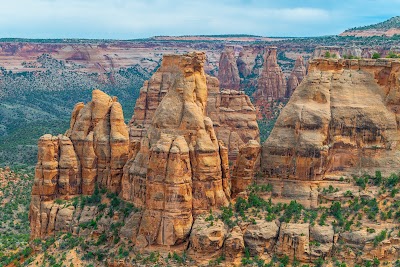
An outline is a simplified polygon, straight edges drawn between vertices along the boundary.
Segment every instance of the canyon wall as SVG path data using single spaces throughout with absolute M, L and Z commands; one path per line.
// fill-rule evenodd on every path
M 399 88 L 399 63 L 390 59 L 372 60 L 335 60 L 315 59 L 310 62 L 308 74 L 301 84 L 294 92 L 289 102 L 282 111 L 268 140 L 263 144 L 262 155 L 262 169 L 267 177 L 285 179 L 308 181 L 322 180 L 331 175 L 346 172 L 368 172 L 379 169 L 386 173 L 395 171 L 399 163 L 399 155 L 398 142 L 400 137 L 399 126 L 399 108 L 400 100 L 398 92 Z

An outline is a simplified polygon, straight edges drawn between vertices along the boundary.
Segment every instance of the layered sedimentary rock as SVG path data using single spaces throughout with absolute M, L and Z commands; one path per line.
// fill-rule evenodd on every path
M 228 165 L 227 156 L 221 156 L 226 149 L 217 139 L 211 119 L 205 116 L 207 100 L 207 91 L 206 76 L 203 69 L 205 53 L 194 52 L 181 56 L 167 56 L 163 62 L 164 66 L 174 63 L 174 72 L 169 74 L 173 77 L 171 81 L 172 85 L 156 110 L 151 124 L 147 130 L 147 136 L 142 138 L 140 151 L 136 155 L 134 160 L 130 160 L 126 166 L 122 186 L 122 197 L 139 205 L 144 209 L 138 232 L 137 243 L 141 245 L 176 245 L 185 241 L 190 232 L 194 216 L 215 207 L 226 206 L 229 201 L 229 188 L 223 188 L 229 185 L 226 169 Z
M 44 237 L 58 231 L 70 231 L 85 237 L 89 232 L 76 226 L 91 222 L 100 212 L 97 206 L 65 206 L 57 204 L 56 198 L 67 199 L 81 194 L 86 195 L 95 193 L 95 185 L 114 192 L 140 209 L 126 217 L 120 232 L 121 237 L 139 249 L 165 246 L 184 247 L 192 233 L 192 248 L 195 254 L 203 254 L 214 247 L 212 232 L 193 230 L 194 221 L 202 214 L 229 204 L 231 192 L 231 185 L 229 165 L 229 148 L 237 151 L 247 141 L 240 151 L 234 173 L 238 176 L 245 175 L 244 180 L 250 181 L 259 151 L 259 134 L 255 118 L 255 110 L 247 96 L 237 91 L 220 91 L 218 79 L 205 76 L 204 68 L 205 54 L 199 51 L 182 55 L 165 56 L 160 72 L 153 77 L 153 82 L 145 83 L 146 92 L 144 106 L 137 106 L 132 124 L 133 133 L 129 139 L 128 128 L 124 123 L 122 109 L 116 98 L 112 98 L 98 90 L 94 90 L 92 101 L 87 104 L 79 103 L 75 106 L 71 116 L 70 129 L 62 136 L 45 135 L 39 139 L 38 161 L 30 211 L 32 237 Z M 233 251 L 227 251 L 234 261 L 241 253 L 243 241 L 237 230 L 237 236 L 229 241 Z M 218 237 L 218 255 L 224 251 L 223 246 L 227 231 L 223 222 L 219 222 L 224 234 Z M 110 217 L 98 220 L 99 231 L 110 221 Z M 163 91 L 159 88 L 167 88 L 161 100 L 154 97 Z M 210 236 L 211 243 L 204 247 L 204 236 Z M 154 111 L 146 106 L 152 100 Z M 117 213 L 112 220 L 122 220 Z M 220 139 L 214 128 L 219 128 Z M 215 118 L 215 122 L 209 118 L 207 114 Z M 150 94 L 147 89 L 155 90 Z
M 67 198 L 71 196 L 81 194 L 88 195 L 93 193 L 96 182 L 113 192 L 118 192 L 121 188 L 121 182 L 123 171 L 123 167 L 128 159 L 129 139 L 128 129 L 124 122 L 122 108 L 116 98 L 112 98 L 98 90 L 93 90 L 92 101 L 86 104 L 80 103 L 76 104 L 72 113 L 70 126 L 65 135 L 54 136 L 47 134 L 40 138 L 38 144 L 38 162 L 36 166 L 34 184 L 32 190 L 32 201 L 30 211 L 32 230 L 34 236 L 45 235 L 48 231 L 38 229 L 47 225 L 52 211 L 52 204 L 45 202 L 60 197 Z
M 220 91 L 218 83 L 218 79 L 208 76 L 207 78 L 208 96 L 206 112 L 213 122 L 214 128 L 218 139 L 223 141 L 228 148 L 230 160 L 235 160 L 239 152 L 240 147 L 251 140 L 255 140 L 259 142 L 259 130 L 256 118 L 256 110 L 251 102 L 249 97 L 243 92 L 234 90 L 226 90 Z
M 248 76 L 258 76 L 261 72 L 263 64 L 263 59 L 264 47 L 260 46 L 243 46 L 243 48 L 240 52 L 236 62 L 237 62 L 237 65 L 240 77 L 246 79 L 250 77 Z
M 206 81 L 208 92 L 207 102 L 205 111 L 207 116 L 213 121 L 215 131 L 218 139 L 222 140 L 228 148 L 230 160 L 235 160 L 240 147 L 252 139 L 259 141 L 259 131 L 256 119 L 256 111 L 248 96 L 242 92 L 235 90 L 221 90 L 218 79 L 207 75 Z M 176 66 L 175 58 L 170 56 L 165 56 L 160 67 L 155 73 L 149 81 L 146 81 L 140 91 L 140 95 L 136 102 L 134 113 L 130 123 L 130 140 L 139 142 L 145 136 L 153 118 L 155 111 L 166 94 L 172 87 L 179 69 Z
M 264 57 L 264 63 L 262 71 L 259 78 L 257 82 L 257 89 L 254 94 L 254 97 L 256 100 L 260 98 L 261 99 L 273 100 L 280 99 L 285 97 L 286 87 L 286 80 L 280 67 L 277 62 L 277 47 L 267 47 Z
M 218 77 L 222 89 L 228 89 L 239 90 L 240 86 L 240 80 L 238 68 L 236 62 L 234 47 L 232 46 L 226 46 L 224 50 L 221 54 L 219 62 Z
M 253 182 L 254 172 L 256 168 L 256 164 L 260 153 L 260 144 L 254 140 L 250 140 L 248 143 L 240 148 L 239 156 L 237 157 L 236 162 L 234 166 L 232 177 L 232 194 L 234 195 L 241 192 L 246 190 L 251 183 Z
M 287 82 L 287 86 L 286 97 L 289 98 L 293 93 L 293 92 L 301 82 L 304 78 L 306 75 L 306 67 L 305 67 L 303 58 L 300 55 L 296 60 L 295 65 L 289 77 Z
M 307 181 L 323 179 L 327 176 L 342 172 L 352 173 L 365 172 L 373 172 L 376 168 L 386 172 L 395 171 L 399 163 L 399 157 L 398 142 L 400 138 L 399 125 L 399 110 L 400 105 L 399 84 L 400 63 L 392 60 L 333 60 L 317 59 L 311 61 L 307 76 L 293 94 L 289 102 L 281 113 L 270 136 L 263 145 L 262 152 L 262 169 L 268 178 L 289 179 Z

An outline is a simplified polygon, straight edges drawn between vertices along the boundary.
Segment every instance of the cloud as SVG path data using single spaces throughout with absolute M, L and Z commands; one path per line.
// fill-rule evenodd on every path
M 336 34 L 347 28 L 377 22 L 393 15 L 400 6 L 400 1 L 366 0 L 337 1 L 303 0 L 294 1 L 288 0 L 275 1 L 241 0 L 124 0 L 20 0 L 9 1 L 0 0 L 4 2 L 0 11 L 0 37 L 57 38 L 109 38 L 124 39 L 148 37 L 155 35 L 212 34 L 235 33 L 243 33 L 270 36 L 308 36 Z

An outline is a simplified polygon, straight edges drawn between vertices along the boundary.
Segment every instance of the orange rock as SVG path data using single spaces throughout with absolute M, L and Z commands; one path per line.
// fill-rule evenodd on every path
M 258 125 L 256 121 L 256 111 L 248 96 L 242 92 L 234 90 L 225 90 L 221 91 L 218 79 L 210 76 L 206 76 L 207 94 L 202 96 L 201 104 L 205 110 L 207 116 L 211 118 L 218 139 L 222 139 L 229 150 L 229 160 L 235 160 L 240 146 L 252 139 L 259 141 L 259 132 Z M 179 74 L 179 68 L 173 64 L 178 64 L 176 57 L 180 56 L 166 55 L 163 59 L 161 66 L 154 74 L 150 80 L 145 82 L 140 91 L 140 95 L 136 102 L 134 114 L 130 122 L 130 137 L 131 141 L 139 141 L 147 135 L 147 131 L 155 114 L 155 111 L 166 94 L 173 86 L 173 82 Z M 196 80 L 204 84 L 204 81 Z
M 287 86 L 286 97 L 289 98 L 297 87 L 299 85 L 306 75 L 306 68 L 304 64 L 303 58 L 300 56 L 296 59 L 295 65 L 289 77 L 287 82 Z
M 248 143 L 240 148 L 239 155 L 236 160 L 233 171 L 232 178 L 232 194 L 236 195 L 241 192 L 246 190 L 251 183 L 253 182 L 254 172 L 256 168 L 255 164 L 259 158 L 261 147 L 259 143 L 254 140 L 250 140 Z
M 171 78 L 171 86 L 155 111 L 151 124 L 147 130 L 147 135 L 141 139 L 141 147 L 134 159 L 130 159 L 124 168 L 124 174 L 122 182 L 122 197 L 140 206 L 144 209 L 136 241 L 138 246 L 159 245 L 177 245 L 186 240 L 192 227 L 193 217 L 214 207 L 224 206 L 228 204 L 229 194 L 229 179 L 226 156 L 227 152 L 223 146 L 219 144 L 210 118 L 205 117 L 207 98 L 206 76 L 203 69 L 204 53 L 195 52 L 180 56 L 168 56 L 164 59 L 161 70 L 167 69 Z
M 317 59 L 310 62 L 309 73 L 296 90 L 288 103 L 281 113 L 270 136 L 263 145 L 262 154 L 262 168 L 267 177 L 301 180 L 322 180 L 327 176 L 339 172 L 356 173 L 360 171 L 369 173 L 379 169 L 386 173 L 395 171 L 399 163 L 397 152 L 397 145 L 400 135 L 398 124 L 400 98 L 397 93 L 400 64 L 391 60 L 333 60 Z

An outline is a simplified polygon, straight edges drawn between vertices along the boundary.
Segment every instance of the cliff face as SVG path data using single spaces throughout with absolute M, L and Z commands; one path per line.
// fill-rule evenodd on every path
M 275 47 L 266 48 L 264 59 L 265 59 L 263 68 L 259 78 L 257 82 L 257 88 L 254 94 L 255 99 L 262 98 L 269 100 L 273 100 L 280 99 L 285 97 L 286 87 L 286 81 L 284 77 L 283 73 L 280 67 L 277 63 L 277 48 Z
M 226 46 L 224 51 L 221 54 L 219 62 L 218 78 L 220 82 L 220 87 L 223 89 L 228 89 L 239 90 L 240 86 L 240 80 L 238 68 L 236 62 L 234 47 L 232 46 Z
M 52 200 L 59 198 L 67 198 L 71 196 L 83 194 L 88 195 L 93 193 L 96 182 L 113 192 L 117 192 L 121 189 L 122 169 L 128 158 L 129 138 L 128 129 L 124 122 L 122 108 L 116 98 L 112 98 L 98 90 L 93 90 L 92 101 L 85 105 L 81 103 L 76 104 L 72 113 L 70 127 L 64 135 L 54 136 L 47 134 L 40 138 L 38 144 L 38 160 L 35 171 L 35 178 L 32 190 L 32 200 L 30 210 L 31 232 L 33 236 L 44 236 L 55 230 L 50 225 L 50 213 L 58 210 L 52 210 Z
M 177 68 L 171 87 L 157 108 L 148 131 L 148 135 L 142 140 L 141 149 L 133 160 L 126 166 L 122 185 L 122 198 L 142 205 L 144 209 L 138 232 L 137 242 L 144 242 L 148 245 L 175 245 L 184 241 L 190 232 L 194 215 L 207 211 L 211 208 L 228 205 L 230 196 L 229 181 L 223 169 L 227 164 L 227 157 L 222 157 L 220 151 L 227 150 L 218 141 L 213 128 L 212 121 L 204 115 L 207 102 L 207 92 L 206 77 L 202 68 L 205 58 L 204 53 L 193 53 L 183 56 L 173 56 L 168 61 L 173 62 Z M 147 171 L 138 173 L 138 169 Z
M 293 94 L 289 102 L 280 115 L 270 136 L 263 146 L 262 155 L 262 169 L 268 177 L 309 181 L 314 180 L 321 180 L 330 175 L 343 172 L 353 172 L 379 169 L 386 172 L 395 171 L 399 156 L 397 145 L 400 135 L 398 124 L 399 120 L 398 107 L 400 103 L 398 91 L 399 63 L 388 60 L 331 60 L 317 59 L 310 62 L 309 71 L 307 76 Z
M 259 141 L 259 132 L 258 125 L 256 121 L 256 111 L 248 96 L 242 92 L 234 90 L 221 90 L 218 79 L 210 76 L 206 76 L 206 82 L 208 94 L 205 106 L 205 114 L 211 118 L 218 139 L 223 141 L 229 150 L 229 156 L 233 161 L 236 157 L 240 147 L 252 139 Z M 166 94 L 172 87 L 173 83 L 180 71 L 176 66 L 175 57 L 169 56 L 165 56 L 160 67 L 154 74 L 149 81 L 146 81 L 140 91 L 140 95 L 136 102 L 134 113 L 130 123 L 130 139 L 139 141 L 145 136 L 153 118 L 156 110 Z
M 263 59 L 264 47 L 258 46 L 243 46 L 243 48 L 240 52 L 236 62 L 237 62 L 237 65 L 240 77 L 246 79 L 253 75 L 258 77 L 262 69 L 263 63 Z
M 305 67 L 303 58 L 300 55 L 296 60 L 295 65 L 289 77 L 287 82 L 287 86 L 286 97 L 289 98 L 293 93 L 293 92 L 301 82 L 304 78 L 306 75 L 306 67 Z

